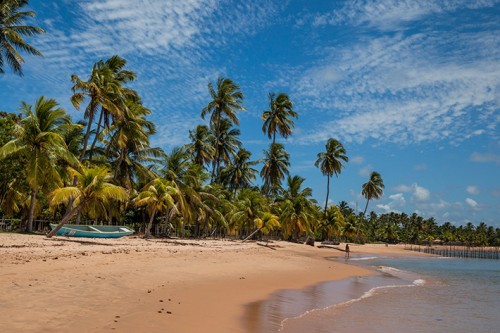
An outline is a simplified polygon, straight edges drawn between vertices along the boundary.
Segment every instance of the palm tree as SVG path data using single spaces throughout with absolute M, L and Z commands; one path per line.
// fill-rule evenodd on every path
M 255 234 L 259 232 L 259 231 L 267 235 L 270 232 L 280 227 L 281 226 L 279 220 L 278 216 L 275 215 L 270 212 L 263 212 L 262 217 L 258 217 L 254 219 L 254 224 L 257 229 L 244 239 L 243 242 L 247 241 L 247 240 L 252 238 Z
M 337 177 L 341 172 L 341 170 L 344 166 L 341 161 L 348 162 L 348 157 L 345 155 L 346 151 L 342 144 L 338 141 L 334 139 L 330 138 L 326 144 L 326 151 L 318 153 L 317 157 L 317 161 L 315 162 L 315 166 L 320 168 L 323 175 L 327 176 L 327 192 L 325 202 L 324 210 L 324 214 L 326 214 L 328 203 L 329 194 L 330 188 L 330 180 L 331 176 L 335 174 Z
M 154 123 L 147 121 L 145 117 L 150 114 L 150 110 L 140 104 L 128 101 L 127 106 L 122 118 L 118 118 L 109 128 L 102 132 L 108 138 L 106 155 L 113 166 L 114 176 L 118 183 L 129 190 L 133 188 L 136 181 L 148 182 L 156 176 L 151 169 L 153 165 L 157 165 L 165 156 L 164 152 L 159 148 L 150 147 L 149 137 L 156 132 Z
M 292 129 L 294 126 L 294 122 L 289 118 L 298 118 L 298 114 L 293 109 L 293 104 L 286 93 L 281 93 L 277 96 L 273 93 L 269 93 L 269 101 L 270 109 L 263 112 L 262 119 L 264 122 L 262 129 L 264 133 L 267 133 L 268 137 L 273 139 L 272 143 L 275 144 L 276 132 L 278 132 L 283 138 L 287 138 L 292 133 Z
M 222 183 L 228 185 L 229 189 L 235 193 L 237 189 L 249 187 L 256 178 L 257 169 L 251 168 L 259 162 L 257 161 L 250 161 L 251 154 L 247 149 L 241 148 L 235 155 L 232 162 L 228 165 L 222 171 Z
M 107 168 L 103 167 L 94 167 L 92 168 L 82 167 L 81 171 L 71 168 L 72 175 L 77 178 L 76 186 L 63 187 L 55 190 L 51 193 L 51 199 L 50 204 L 54 207 L 62 204 L 71 205 L 69 211 L 60 222 L 47 236 L 49 238 L 55 235 L 60 228 L 79 212 L 87 215 L 92 218 L 102 217 L 108 215 L 108 207 L 112 201 L 124 202 L 128 199 L 128 195 L 125 189 L 119 186 L 112 184 L 113 179 L 111 174 Z
M 188 172 L 190 166 L 190 162 L 188 153 L 185 147 L 174 147 L 169 154 L 165 155 L 165 174 L 164 178 L 170 181 L 172 181 L 178 184 L 183 183 L 185 177 Z
M 190 153 L 193 162 L 201 166 L 210 162 L 213 158 L 215 153 L 215 149 L 211 143 L 213 142 L 213 135 L 210 130 L 206 125 L 198 125 L 194 131 L 189 131 L 189 136 L 192 142 L 187 145 L 188 152 Z
M 232 123 L 239 125 L 239 121 L 236 112 L 237 110 L 246 111 L 244 107 L 241 104 L 244 98 L 243 94 L 240 90 L 240 87 L 234 83 L 231 79 L 227 78 L 219 77 L 216 84 L 217 88 L 216 92 L 211 82 L 208 83 L 209 92 L 213 100 L 203 108 L 201 114 L 203 120 L 207 114 L 211 114 L 210 124 L 217 127 L 223 117 L 230 119 Z
M 91 75 L 87 81 L 83 81 L 76 75 L 71 75 L 71 80 L 74 84 L 72 88 L 74 93 L 71 98 L 71 102 L 78 110 L 87 96 L 89 99 L 89 103 L 85 111 L 84 118 L 87 119 L 87 127 L 84 138 L 80 161 L 84 159 L 86 154 L 94 120 L 99 107 L 101 105 L 101 114 L 95 134 L 95 138 L 92 144 L 92 149 L 95 145 L 96 140 L 100 133 L 101 122 L 109 114 L 113 115 L 115 118 L 122 117 L 125 109 L 126 111 L 126 102 L 127 98 L 136 98 L 134 92 L 123 87 L 123 83 L 133 80 L 135 76 L 134 72 L 126 71 L 122 69 L 125 64 L 125 60 L 117 56 L 113 56 L 105 62 L 102 60 L 94 64 Z
M 175 202 L 175 198 L 178 194 L 178 190 L 172 182 L 161 178 L 156 178 L 144 187 L 137 197 L 132 202 L 138 207 L 144 206 L 148 212 L 150 217 L 149 222 L 145 230 L 145 237 L 149 237 L 151 233 L 151 229 L 156 213 L 165 213 L 170 210 L 176 211 Z
M 384 185 L 383 180 L 378 172 L 373 171 L 370 176 L 370 180 L 362 185 L 362 194 L 367 200 L 367 202 L 362 216 L 364 217 L 366 213 L 368 206 L 369 201 L 373 199 L 378 199 L 382 196 L 383 192 Z
M 282 226 L 283 236 L 286 238 L 290 238 L 297 240 L 303 232 L 312 233 L 311 227 L 315 214 L 315 200 L 310 198 L 312 195 L 312 189 L 308 187 L 301 189 L 302 185 L 305 179 L 296 175 L 292 177 L 288 176 L 287 181 L 287 188 L 283 193 L 283 198 L 279 200 L 280 214 L 280 218 Z
M 283 145 L 279 143 L 275 143 L 270 145 L 269 151 L 264 150 L 264 156 L 263 160 L 264 164 L 260 174 L 264 182 L 262 189 L 263 193 L 268 195 L 271 194 L 276 195 L 281 187 L 281 181 L 289 174 L 288 167 L 290 166 L 289 155 L 286 151 Z
M 27 231 L 31 232 L 33 222 L 36 196 L 42 184 L 52 185 L 61 183 L 61 179 L 57 168 L 56 162 L 61 159 L 72 165 L 78 164 L 77 158 L 68 151 L 68 148 L 61 134 L 65 125 L 71 123 L 70 118 L 62 108 L 59 108 L 57 102 L 53 99 L 46 99 L 42 96 L 36 101 L 33 112 L 32 106 L 22 102 L 22 110 L 25 115 L 17 129 L 17 138 L 10 141 L 0 148 L 0 159 L 12 154 L 19 153 L 27 158 L 26 169 L 26 179 L 30 189 L 30 206 L 28 220 Z
M 323 239 L 331 239 L 334 235 L 338 240 L 342 235 L 342 231 L 345 223 L 345 219 L 339 207 L 332 204 L 327 210 L 326 214 L 322 220 L 319 225 L 320 226 Z
M 246 111 L 245 108 L 241 105 L 244 97 L 239 86 L 234 83 L 231 79 L 227 78 L 219 77 L 216 84 L 217 92 L 210 81 L 208 84 L 209 92 L 212 99 L 202 110 L 201 115 L 204 120 L 206 115 L 211 114 L 210 121 L 210 125 L 216 139 L 219 140 L 221 129 L 223 125 L 222 121 L 224 118 L 229 120 L 230 124 L 240 125 L 237 115 L 237 110 Z M 214 169 L 212 173 L 212 181 L 215 181 L 215 166 L 219 166 L 221 157 L 219 154 L 220 153 L 216 148 L 214 159 Z
M 245 235 L 249 233 L 251 228 L 255 225 L 255 220 L 262 217 L 265 212 L 269 210 L 267 199 L 259 192 L 251 189 L 244 189 L 239 192 L 237 197 L 235 198 L 234 207 L 230 214 L 231 217 L 230 222 L 231 227 L 236 228 Z
M 32 36 L 46 32 L 38 27 L 26 25 L 23 24 L 28 17 L 34 17 L 36 12 L 30 11 L 21 11 L 24 6 L 28 4 L 28 0 L 2 0 L 0 3 L 0 74 L 5 73 L 3 66 L 6 61 L 15 73 L 21 76 L 24 75 L 20 64 L 25 62 L 17 50 L 24 51 L 31 55 L 42 56 L 40 52 L 26 42 L 22 36 Z
M 241 147 L 241 141 L 239 140 L 240 130 L 236 128 L 231 128 L 232 124 L 229 120 L 224 118 L 221 121 L 218 133 L 213 137 L 214 139 L 213 145 L 215 149 L 215 156 L 217 157 L 213 161 L 212 179 L 220 183 L 220 179 L 221 161 L 227 166 L 231 161 L 232 157 L 236 155 L 237 150 Z

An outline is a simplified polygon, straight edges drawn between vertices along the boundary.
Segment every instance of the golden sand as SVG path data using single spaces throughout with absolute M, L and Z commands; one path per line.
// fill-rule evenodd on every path
M 7 332 L 184 332 L 245 332 L 242 319 L 246 304 L 267 298 L 272 292 L 281 289 L 300 289 L 320 282 L 370 274 L 368 270 L 352 265 L 326 259 L 345 255 L 340 251 L 284 242 L 273 242 L 274 249 L 240 241 L 220 240 L 146 240 L 135 237 L 101 240 L 59 237 L 48 239 L 43 236 L 0 234 L 0 332 Z M 366 245 L 360 246 L 351 245 L 352 253 L 406 253 L 401 246 Z

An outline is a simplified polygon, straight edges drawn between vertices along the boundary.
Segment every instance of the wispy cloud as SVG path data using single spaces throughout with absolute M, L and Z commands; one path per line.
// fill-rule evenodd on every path
M 409 22 L 421 19 L 432 14 L 438 14 L 447 11 L 453 11 L 464 8 L 473 9 L 488 7 L 493 7 L 497 1 L 491 0 L 474 1 L 462 0 L 432 1 L 392 0 L 375 1 L 364 0 L 362 1 L 349 1 L 341 8 L 328 13 L 317 15 L 314 19 L 313 24 L 317 26 L 326 25 L 340 25 L 345 24 L 362 25 L 366 25 L 384 30 L 394 30 Z
M 494 162 L 492 163 L 500 164 L 500 154 L 488 153 L 483 153 L 475 152 L 470 156 L 470 160 L 474 162 L 483 163 L 489 163 Z
M 466 204 L 473 208 L 476 208 L 478 205 L 478 203 L 474 200 L 470 198 L 466 198 L 465 200 Z
M 266 0 L 247 2 L 236 2 L 208 0 L 162 1 L 138 0 L 90 0 L 72 4 L 69 11 L 63 15 L 59 14 L 60 7 L 57 2 L 40 3 L 37 11 L 50 13 L 51 19 L 43 21 L 48 33 L 37 39 L 37 47 L 45 55 L 45 59 L 37 59 L 29 64 L 29 69 L 37 80 L 48 83 L 52 96 L 60 98 L 68 109 L 72 110 L 69 100 L 71 84 L 69 80 L 71 74 L 77 74 L 83 79 L 87 78 L 94 62 L 117 54 L 128 60 L 127 67 L 138 74 L 138 79 L 131 87 L 139 91 L 146 106 L 152 109 L 156 122 L 161 125 L 154 139 L 155 143 L 170 145 L 186 139 L 188 130 L 195 125 L 189 119 L 198 118 L 200 110 L 209 99 L 207 83 L 227 74 L 226 62 L 219 58 L 238 41 L 242 41 L 256 33 L 273 22 L 270 18 L 277 14 L 282 5 Z M 24 96 L 30 96 L 28 86 Z
M 494 22 L 494 16 L 490 15 L 484 25 L 454 25 L 453 29 L 444 29 L 434 26 L 412 25 L 412 32 L 393 31 L 375 35 L 370 31 L 360 32 L 359 43 L 350 46 L 326 45 L 318 48 L 318 60 L 298 70 L 290 70 L 299 78 L 290 84 L 290 88 L 309 110 L 322 109 L 323 121 L 311 131 L 302 135 L 295 141 L 303 143 L 321 142 L 333 135 L 347 142 L 363 143 L 368 140 L 406 144 L 425 142 L 447 141 L 456 144 L 475 136 L 498 136 L 497 131 L 500 120 L 498 115 L 500 76 L 500 26 Z M 347 8 L 341 9 L 332 22 L 323 18 L 318 20 L 324 25 L 342 22 L 357 25 L 366 21 L 376 24 L 375 18 L 381 17 L 381 21 L 388 21 L 387 15 L 394 21 L 415 21 L 424 16 L 453 11 L 462 8 L 478 8 L 492 6 L 496 2 L 486 1 L 470 3 L 465 1 L 449 1 L 445 2 L 384 1 L 380 2 L 348 2 Z
M 358 175 L 364 178 L 365 178 L 369 177 L 372 171 L 373 171 L 373 167 L 370 165 L 366 165 L 358 171 Z
M 469 185 L 468 187 L 467 185 L 466 191 L 468 194 L 477 195 L 480 193 L 480 190 L 478 186 L 473 185 Z

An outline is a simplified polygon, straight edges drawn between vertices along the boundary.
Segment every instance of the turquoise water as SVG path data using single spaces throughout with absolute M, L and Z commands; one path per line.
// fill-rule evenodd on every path
M 248 332 L 284 332 L 288 333 L 309 332 L 319 333 L 346 332 L 500 332 L 500 260 L 423 257 L 406 258 L 388 257 L 354 257 L 349 260 L 349 264 L 361 265 L 375 270 L 376 274 L 369 277 L 359 277 L 325 283 L 298 291 L 284 290 L 275 294 L 268 300 L 253 304 L 248 308 L 252 312 L 250 318 L 261 318 L 248 324 Z

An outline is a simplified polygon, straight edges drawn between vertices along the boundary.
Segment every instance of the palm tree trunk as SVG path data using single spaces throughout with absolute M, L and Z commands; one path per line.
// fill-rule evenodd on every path
M 102 122 L 104 113 L 102 107 L 101 110 L 98 123 L 97 126 L 97 128 L 95 136 L 91 146 L 89 150 L 90 152 L 89 161 L 92 161 L 93 150 L 94 150 L 98 137 L 100 133 L 101 124 Z
M 151 236 L 151 229 L 154 219 L 156 211 L 156 209 L 154 209 L 152 213 L 149 221 L 145 231 L 145 237 L 147 237 Z
M 30 199 L 30 208 L 29 212 L 28 221 L 26 228 L 27 233 L 28 232 L 32 232 L 33 226 L 34 211 L 35 207 L 36 191 L 37 190 L 33 189 L 31 190 Z
M 273 140 L 272 144 L 274 145 L 275 143 L 276 135 L 276 131 L 274 131 L 273 134 Z
M 361 220 L 358 226 L 358 229 L 356 235 L 355 241 L 357 244 L 358 240 L 359 234 L 362 222 L 363 222 L 365 214 L 366 213 L 369 201 L 369 199 L 367 199 L 367 201 L 364 211 L 362 215 Z
M 92 123 L 94 114 L 94 111 L 96 107 L 92 101 L 91 109 L 91 113 L 90 111 L 86 132 L 83 141 L 83 145 L 81 154 L 80 159 L 80 163 L 82 162 L 85 156 L 87 149 L 89 139 L 91 132 Z
M 327 191 L 324 210 L 324 214 L 326 217 L 326 213 L 328 204 L 329 193 L 330 187 L 330 176 L 327 176 Z
M 369 202 L 369 199 L 367 199 L 367 202 L 362 216 L 364 219 L 364 217 L 366 213 Z
M 65 215 L 59 224 L 53 230 L 48 233 L 46 237 L 49 238 L 50 238 L 56 234 L 63 226 L 64 224 L 68 223 L 70 219 L 74 216 L 77 211 L 80 211 L 80 206 L 78 206 L 73 208 L 72 208 L 69 213 Z
M 88 142 L 90 136 L 93 118 L 96 107 L 97 107 L 93 101 L 91 101 L 91 112 L 89 113 L 89 117 L 86 132 L 83 141 L 83 145 L 81 154 L 79 160 L 80 163 L 82 163 L 84 159 L 87 150 Z M 68 216 L 71 210 L 70 208 L 73 204 L 73 200 L 71 198 L 68 203 L 68 207 L 66 211 L 65 218 Z M 78 177 L 76 175 L 73 179 L 73 184 L 71 185 L 76 186 Z M 80 215 L 76 220 L 80 221 Z M 77 213 L 80 214 L 80 211 Z
M 253 237 L 256 233 L 260 231 L 264 226 L 261 227 L 257 229 L 253 232 L 247 237 L 241 242 L 245 242 Z

